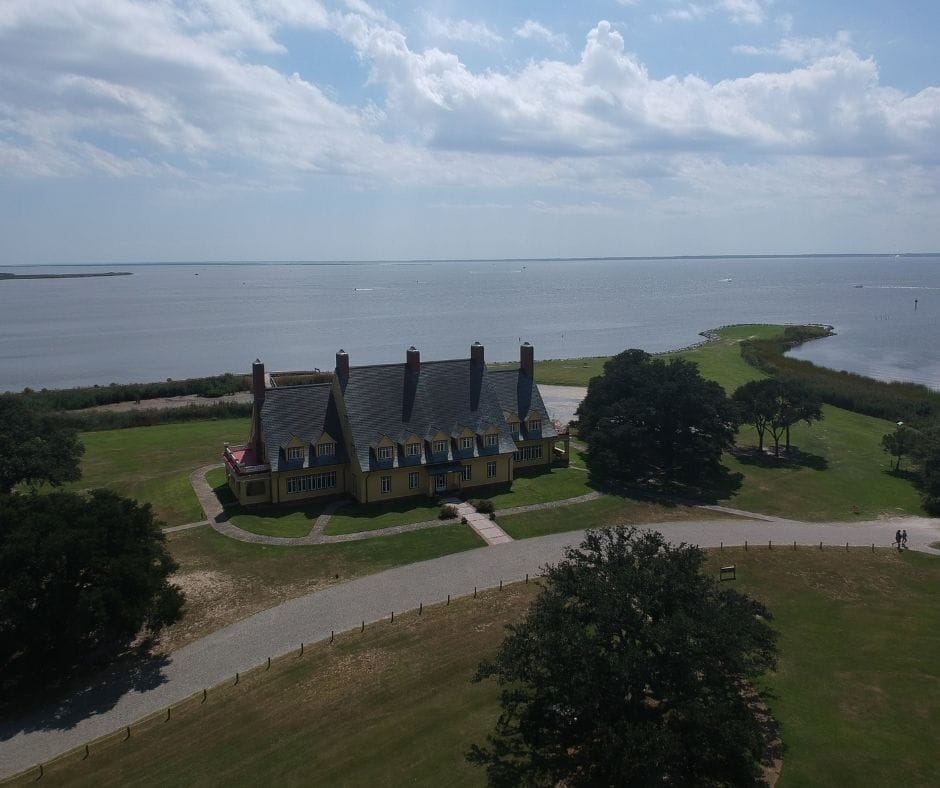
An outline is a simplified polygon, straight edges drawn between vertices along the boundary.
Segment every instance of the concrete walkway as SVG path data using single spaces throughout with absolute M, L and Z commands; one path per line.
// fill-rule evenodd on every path
M 456 498 L 444 498 L 441 503 L 455 507 L 459 515 L 484 541 L 489 546 L 511 542 L 512 538 L 487 515 L 479 513 L 470 503 Z
M 580 543 L 581 531 L 510 542 L 467 551 L 397 568 L 342 584 L 287 602 L 211 634 L 173 653 L 163 663 L 119 667 L 58 705 L 0 723 L 0 778 L 16 773 L 131 723 L 263 663 L 267 659 L 299 649 L 299 645 L 329 638 L 331 630 L 344 631 L 403 612 L 453 596 L 470 595 L 475 588 L 490 588 L 540 572 L 545 565 L 560 560 L 566 546 Z M 732 520 L 691 521 L 649 525 L 671 541 L 710 546 L 741 544 L 746 540 L 752 545 L 822 544 L 844 549 L 846 543 L 863 548 L 891 546 L 896 528 L 907 528 L 910 548 L 940 554 L 927 545 L 940 540 L 940 520 L 908 518 L 869 522 L 820 524 Z

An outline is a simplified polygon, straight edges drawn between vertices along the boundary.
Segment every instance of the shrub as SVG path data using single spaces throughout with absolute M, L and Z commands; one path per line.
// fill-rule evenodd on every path
M 484 514 L 491 514 L 495 511 L 495 507 L 491 499 L 478 499 L 470 502 L 473 505 L 477 512 Z
M 439 519 L 443 520 L 456 518 L 458 516 L 458 512 L 455 506 L 451 505 L 443 505 L 440 510 Z

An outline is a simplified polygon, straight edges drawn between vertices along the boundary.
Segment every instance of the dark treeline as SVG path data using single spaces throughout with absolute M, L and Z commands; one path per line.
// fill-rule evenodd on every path
M 144 409 L 128 411 L 85 410 L 79 411 L 58 411 L 54 416 L 57 421 L 77 431 L 84 432 L 159 425 L 173 423 L 247 417 L 251 415 L 252 407 L 251 403 L 223 402 L 213 405 L 194 405 L 182 408 Z
M 62 389 L 44 389 L 37 391 L 27 388 L 19 395 L 38 407 L 48 410 L 79 410 L 104 405 L 158 398 L 192 395 L 207 397 L 218 397 L 250 389 L 251 376 L 227 373 L 217 376 L 147 383 L 118 384 Z
M 31 404 L 44 410 L 59 411 L 75 411 L 105 405 L 153 399 L 192 395 L 208 398 L 215 398 L 251 389 L 251 375 L 226 373 L 216 376 L 146 383 L 119 384 L 61 389 L 44 389 L 37 391 L 27 388 L 22 393 L 11 396 L 22 397 Z M 331 381 L 333 374 L 316 371 L 274 373 L 275 382 L 280 386 Z
M 787 357 L 783 354 L 805 341 L 830 335 L 830 328 L 818 326 L 791 326 L 786 328 L 782 336 L 769 339 L 749 340 L 741 343 L 741 355 L 747 363 L 776 377 L 796 380 L 808 387 L 823 402 L 850 411 L 896 422 L 903 421 L 919 427 L 925 427 L 936 421 L 940 415 L 940 394 L 920 384 L 878 381 L 858 374 L 819 367 L 811 362 Z

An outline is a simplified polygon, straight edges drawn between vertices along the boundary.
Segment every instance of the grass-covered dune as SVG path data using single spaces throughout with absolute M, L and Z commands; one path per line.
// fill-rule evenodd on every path
M 135 785 L 484 785 L 483 774 L 464 763 L 463 753 L 490 730 L 498 713 L 496 687 L 469 681 L 476 666 L 502 639 L 505 625 L 519 618 L 538 587 L 532 582 L 430 608 L 347 634 L 276 661 L 271 669 L 242 676 L 239 684 L 212 689 L 205 704 L 198 698 L 175 707 L 168 723 L 162 715 L 135 727 L 128 742 L 121 733 L 93 747 L 87 761 L 78 752 L 45 767 L 45 781 L 66 786 Z M 778 787 L 940 785 L 936 733 L 940 725 L 940 634 L 935 627 L 936 589 L 940 584 L 940 559 L 912 553 L 825 550 L 758 550 L 712 553 L 708 571 L 731 561 L 738 566 L 736 586 L 768 604 L 780 634 L 780 665 L 763 687 L 787 748 Z M 14 783 L 24 786 L 36 778 L 33 772 Z

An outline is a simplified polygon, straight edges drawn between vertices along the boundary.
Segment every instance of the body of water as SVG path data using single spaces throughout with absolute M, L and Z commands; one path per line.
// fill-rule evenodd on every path
M 0 281 L 0 390 L 175 379 L 248 369 L 256 357 L 273 370 L 333 368 L 335 350 L 346 349 L 353 365 L 404 360 L 406 348 L 414 344 L 426 360 L 466 356 L 473 340 L 484 343 L 488 361 L 516 359 L 519 341 L 530 341 L 539 359 L 613 354 L 631 346 L 657 352 L 694 344 L 703 330 L 731 323 L 822 323 L 834 325 L 837 336 L 808 344 L 795 353 L 802 359 L 883 379 L 913 380 L 940 389 L 940 356 L 934 348 L 940 333 L 940 259 L 933 257 L 820 257 L 622 260 L 581 260 L 324 264 L 111 265 L 10 268 L 26 274 L 131 270 L 129 277 Z

